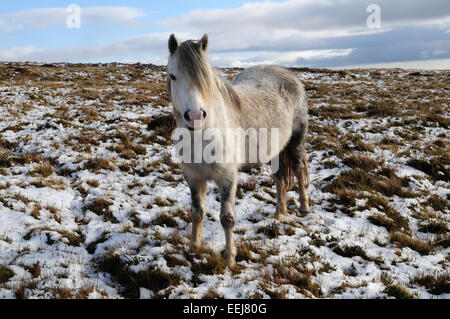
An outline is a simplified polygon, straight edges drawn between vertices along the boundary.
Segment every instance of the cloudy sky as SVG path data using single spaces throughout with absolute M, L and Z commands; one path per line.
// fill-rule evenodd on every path
M 273 63 L 288 66 L 326 67 L 375 66 L 379 65 L 390 66 L 441 68 L 450 68 L 450 0 L 312 0 L 269 1 L 219 0 L 214 1 L 200 0 L 168 0 L 164 1 L 130 0 L 126 1 L 112 0 L 67 1 L 61 0 L 18 1 L 4 0 L 0 9 L 0 61 L 79 62 L 108 62 L 115 61 L 133 63 L 137 62 L 167 64 L 167 41 L 170 34 L 175 33 L 182 40 L 199 38 L 206 32 L 210 37 L 210 57 L 214 65 L 247 67 L 258 63 Z

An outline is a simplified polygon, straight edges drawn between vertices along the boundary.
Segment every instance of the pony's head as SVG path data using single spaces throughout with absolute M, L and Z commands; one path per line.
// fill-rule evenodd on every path
M 208 46 L 208 36 L 205 34 L 199 41 L 191 40 L 181 43 L 176 38 L 172 33 L 169 40 L 169 47 L 170 55 L 167 70 L 169 91 L 176 113 L 177 111 L 188 129 L 200 129 L 204 128 L 208 115 L 210 104 L 211 90 L 213 90 L 214 78 L 214 72 L 208 61 L 206 54 Z

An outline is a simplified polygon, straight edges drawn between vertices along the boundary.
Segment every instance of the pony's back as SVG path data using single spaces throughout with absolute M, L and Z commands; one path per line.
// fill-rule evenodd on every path
M 233 83 L 234 87 L 245 86 L 250 86 L 256 89 L 270 90 L 286 98 L 288 98 L 292 101 L 300 100 L 304 92 L 304 88 L 302 84 L 293 72 L 283 67 L 275 65 L 261 65 L 249 68 L 239 73 Z

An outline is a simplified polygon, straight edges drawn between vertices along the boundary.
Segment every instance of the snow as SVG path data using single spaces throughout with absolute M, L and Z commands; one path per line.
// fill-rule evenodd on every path
M 274 220 L 275 200 L 260 184 L 270 180 L 267 168 L 256 170 L 256 174 L 239 173 L 240 184 L 254 178 L 257 182 L 256 190 L 245 192 L 242 199 L 236 199 L 236 239 L 238 243 L 248 242 L 261 248 L 250 253 L 254 260 L 239 262 L 240 272 L 234 273 L 227 268 L 223 274 L 198 276 L 195 285 L 191 261 L 186 261 L 187 266 L 170 267 L 164 257 L 169 253 L 184 261 L 188 249 L 191 224 L 187 221 L 190 202 L 189 189 L 181 174 L 165 165 L 153 167 L 155 161 L 172 152 L 172 146 L 153 142 L 145 145 L 147 154 L 130 161 L 119 156 L 111 147 L 121 142 L 111 137 L 119 131 L 139 135 L 138 140 L 151 135 L 142 119 L 169 114 L 173 106 L 160 105 L 160 96 L 149 96 L 152 102 L 137 106 L 120 99 L 113 100 L 94 121 L 83 121 L 77 114 L 82 106 L 104 104 L 102 99 L 87 101 L 80 96 L 68 110 L 69 123 L 47 116 L 55 114 L 70 96 L 80 92 L 69 83 L 80 77 L 86 78 L 101 69 L 73 71 L 70 67 L 63 73 L 70 85 L 57 89 L 34 82 L 23 84 L 12 79 L 0 87 L 0 139 L 18 145 L 9 150 L 18 156 L 37 151 L 44 158 L 53 160 L 54 172 L 48 177 L 32 176 L 37 163 L 16 164 L 6 168 L 0 182 L 0 263 L 14 272 L 14 276 L 0 286 L 0 298 L 14 298 L 16 290 L 26 281 L 36 283 L 25 290 L 28 298 L 55 298 L 54 289 L 64 287 L 75 293 L 88 286 L 94 287 L 88 298 L 123 298 L 123 287 L 109 274 L 98 269 L 98 261 L 106 255 L 118 255 L 129 261 L 129 269 L 135 273 L 151 268 L 180 275 L 181 282 L 165 291 L 167 298 L 200 298 L 212 290 L 223 298 L 247 298 L 256 294 L 263 298 L 269 298 L 268 291 L 261 288 L 264 283 L 273 291 L 284 291 L 285 298 L 312 298 L 314 294 L 270 277 L 279 262 L 295 258 L 304 264 L 304 271 L 313 271 L 311 281 L 319 285 L 322 296 L 334 298 L 371 298 L 388 297 L 384 292 L 386 287 L 381 278 L 386 273 L 418 298 L 450 298 L 449 292 L 437 296 L 430 294 L 425 287 L 413 283 L 412 279 L 422 274 L 448 274 L 448 248 L 436 247 L 434 253 L 424 256 L 408 247 L 400 248 L 389 242 L 389 232 L 384 228 L 373 224 L 367 219 L 377 208 L 365 209 L 368 199 L 357 199 L 352 216 L 347 215 L 340 205 L 334 213 L 327 210 L 336 196 L 323 190 L 329 179 L 348 169 L 337 156 L 325 150 L 311 150 L 308 155 L 312 185 L 309 189 L 313 212 L 305 217 L 298 213 L 299 202 L 295 191 L 288 192 L 290 213 L 282 223 Z M 357 134 L 377 149 L 370 156 L 395 169 L 399 177 L 408 178 L 410 189 L 418 194 L 414 199 L 392 196 L 389 200 L 391 206 L 409 221 L 413 231 L 417 231 L 418 220 L 413 216 L 426 200 L 424 191 L 447 199 L 450 193 L 449 182 L 431 180 L 425 173 L 407 165 L 408 157 L 398 156 L 398 151 L 382 149 L 375 145 L 384 137 L 399 138 L 392 127 L 380 133 L 367 132 L 368 128 L 386 125 L 389 121 L 363 118 L 348 124 L 346 119 L 329 120 L 312 117 L 316 125 L 337 127 L 344 133 Z M 220 222 L 220 207 L 216 186 L 208 184 L 206 207 L 208 214 L 203 227 L 203 243 L 219 255 L 226 243 Z M 342 78 L 334 74 L 301 72 L 298 78 L 311 84 L 390 87 L 387 80 L 372 80 L 369 73 L 359 72 L 352 81 L 346 76 Z M 129 86 L 129 66 L 119 66 L 104 79 L 133 94 L 154 94 L 152 90 Z M 111 201 L 110 210 L 117 223 L 108 220 L 83 207 L 100 197 Z M 340 256 L 332 250 L 334 241 L 340 246 L 361 246 L 369 258 Z M 90 135 L 99 143 L 86 151 L 67 144 L 68 136 Z M 85 162 L 94 156 L 109 159 L 115 170 L 92 171 L 82 168 Z M 449 133 L 447 128 L 427 127 L 421 141 L 410 141 L 411 147 L 420 142 L 425 146 L 436 136 Z M 171 214 L 180 209 L 183 215 L 174 217 L 177 226 L 155 225 L 154 221 L 164 212 Z M 164 82 L 164 70 L 145 70 L 142 81 Z M 257 231 L 274 223 L 278 226 L 281 233 L 273 239 Z M 18 116 L 8 110 L 20 109 L 24 102 L 30 103 L 33 107 Z M 328 104 L 326 98 L 312 101 L 311 108 L 319 110 Z M 154 291 L 139 287 L 140 298 L 151 298 L 157 295 Z M 29 268 L 39 263 L 41 272 L 33 278 Z M 140 176 L 136 170 L 152 166 L 147 176 Z M 434 213 L 448 224 L 448 211 Z M 40 217 L 33 216 L 32 211 L 36 204 L 41 204 Z M 88 247 L 103 236 L 105 240 L 97 244 L 93 252 L 88 252 Z M 70 175 L 58 175 L 58 170 L 63 168 L 74 170 Z M 327 160 L 335 161 L 336 167 L 326 168 L 322 163 Z M 109 89 L 95 87 L 91 89 L 105 96 Z M 163 175 L 168 172 L 172 173 L 176 181 L 166 181 Z M 44 102 L 31 99 L 29 93 L 45 97 Z M 316 247 L 312 242 L 316 237 L 326 242 Z M 50 183 L 42 187 L 32 183 L 40 180 Z M 123 164 L 131 164 L 131 171 L 120 170 Z M 157 198 L 168 201 L 169 205 L 157 205 Z M 182 238 L 178 243 L 172 242 L 175 232 Z M 436 234 L 421 234 L 432 240 L 436 239 Z M 318 272 L 327 264 L 332 266 L 329 271 Z M 375 239 L 387 243 L 383 247 L 375 243 Z M 98 181 L 98 187 L 90 186 L 92 180 Z M 223 70 L 227 74 L 235 74 L 236 70 Z M 286 232 L 287 227 L 292 227 L 293 235 Z M 71 235 L 80 241 L 72 243 Z M 193 259 L 205 260 L 205 255 Z M 318 133 L 311 133 L 313 139 Z

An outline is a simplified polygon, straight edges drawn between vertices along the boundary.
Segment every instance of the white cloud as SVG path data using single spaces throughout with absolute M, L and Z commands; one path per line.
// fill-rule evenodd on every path
M 269 2 L 249 3 L 234 9 L 195 10 L 183 16 L 169 19 L 162 21 L 161 25 L 175 31 L 180 30 L 200 37 L 203 33 L 208 33 L 211 39 L 210 46 L 213 53 L 255 51 L 301 51 L 315 49 L 334 49 L 331 45 L 327 47 L 326 42 L 336 44 L 336 38 L 354 38 L 358 41 L 366 37 L 389 32 L 397 28 L 413 26 L 448 28 L 450 24 L 450 7 L 447 0 L 436 0 L 431 4 L 422 0 L 332 0 L 292 0 L 279 3 Z M 381 7 L 381 29 L 371 29 L 367 27 L 367 19 L 370 14 L 366 10 L 368 5 L 375 2 Z M 408 39 L 397 39 L 402 43 Z M 351 47 L 347 44 L 339 49 Z
M 5 61 L 15 61 L 20 60 L 20 58 L 39 51 L 38 47 L 32 46 L 24 46 L 22 47 L 15 47 L 0 51 L 0 60 Z
M 431 3 L 420 0 L 292 0 L 279 3 L 270 2 L 250 3 L 234 9 L 206 10 L 195 10 L 180 17 L 161 21 L 159 25 L 171 31 L 123 38 L 112 42 L 89 46 L 67 47 L 46 50 L 33 47 L 11 48 L 0 53 L 0 60 L 57 62 L 66 60 L 71 62 L 115 60 L 165 63 L 167 55 L 167 41 L 170 33 L 176 33 L 180 40 L 198 38 L 205 33 L 210 34 L 210 54 L 214 64 L 221 66 L 249 66 L 260 63 L 271 63 L 289 66 L 331 66 L 421 59 L 450 57 L 450 42 L 448 38 L 450 23 L 450 7 L 447 0 L 435 0 Z M 0 29 L 33 27 L 38 28 L 47 28 L 58 25 L 65 25 L 66 9 L 34 9 L 11 14 L 0 14 Z M 137 22 L 145 13 L 139 9 L 124 7 L 91 7 L 83 9 L 83 23 L 91 22 L 121 23 L 127 26 Z M 368 15 L 366 7 L 374 1 L 381 6 L 381 29 L 368 29 L 366 23 Z
M 222 55 L 212 55 L 211 60 L 214 65 L 219 66 L 244 67 L 245 68 L 260 64 L 273 64 L 285 66 L 296 67 L 302 66 L 307 61 L 321 61 L 341 57 L 346 57 L 352 53 L 355 50 L 351 48 L 349 49 L 325 50 L 310 50 L 300 51 L 278 52 L 272 52 L 265 54 L 259 54 L 255 51 L 255 55 L 249 58 L 236 55 L 220 56 Z
M 137 55 L 154 54 L 162 56 L 168 55 L 167 43 L 170 33 L 153 33 L 148 34 L 124 38 L 110 43 L 93 46 L 65 47 L 61 48 L 44 50 L 32 47 L 11 48 L 0 52 L 0 60 L 7 61 L 28 61 L 51 62 L 75 62 L 86 61 L 92 59 L 100 60 L 107 57 L 117 57 L 133 55 Z M 162 61 L 161 57 L 158 61 Z
M 27 27 L 32 28 L 45 29 L 55 27 L 65 27 L 67 19 L 70 13 L 67 12 L 67 8 L 39 8 L 10 13 L 0 15 L 0 28 L 7 31 L 20 30 Z M 81 17 L 82 23 L 89 23 L 96 22 L 126 25 L 135 24 L 136 20 L 146 15 L 145 11 L 136 8 L 128 7 L 120 7 L 107 6 L 103 7 L 81 7 Z
M 237 8 L 219 10 L 215 9 L 195 10 L 184 16 L 168 19 L 161 23 L 165 26 L 175 28 L 188 28 L 218 32 L 225 27 L 229 30 L 246 30 L 256 28 L 284 30 L 295 30 L 303 32 L 312 31 L 357 28 L 366 28 L 366 22 L 369 15 L 366 10 L 368 6 L 375 2 L 372 0 L 292 0 L 279 3 L 269 2 L 249 3 Z M 380 6 L 381 12 L 382 25 L 387 26 L 412 23 L 440 23 L 444 19 L 450 17 L 450 7 L 447 0 L 434 0 L 432 4 L 422 0 L 377 0 L 376 3 Z

